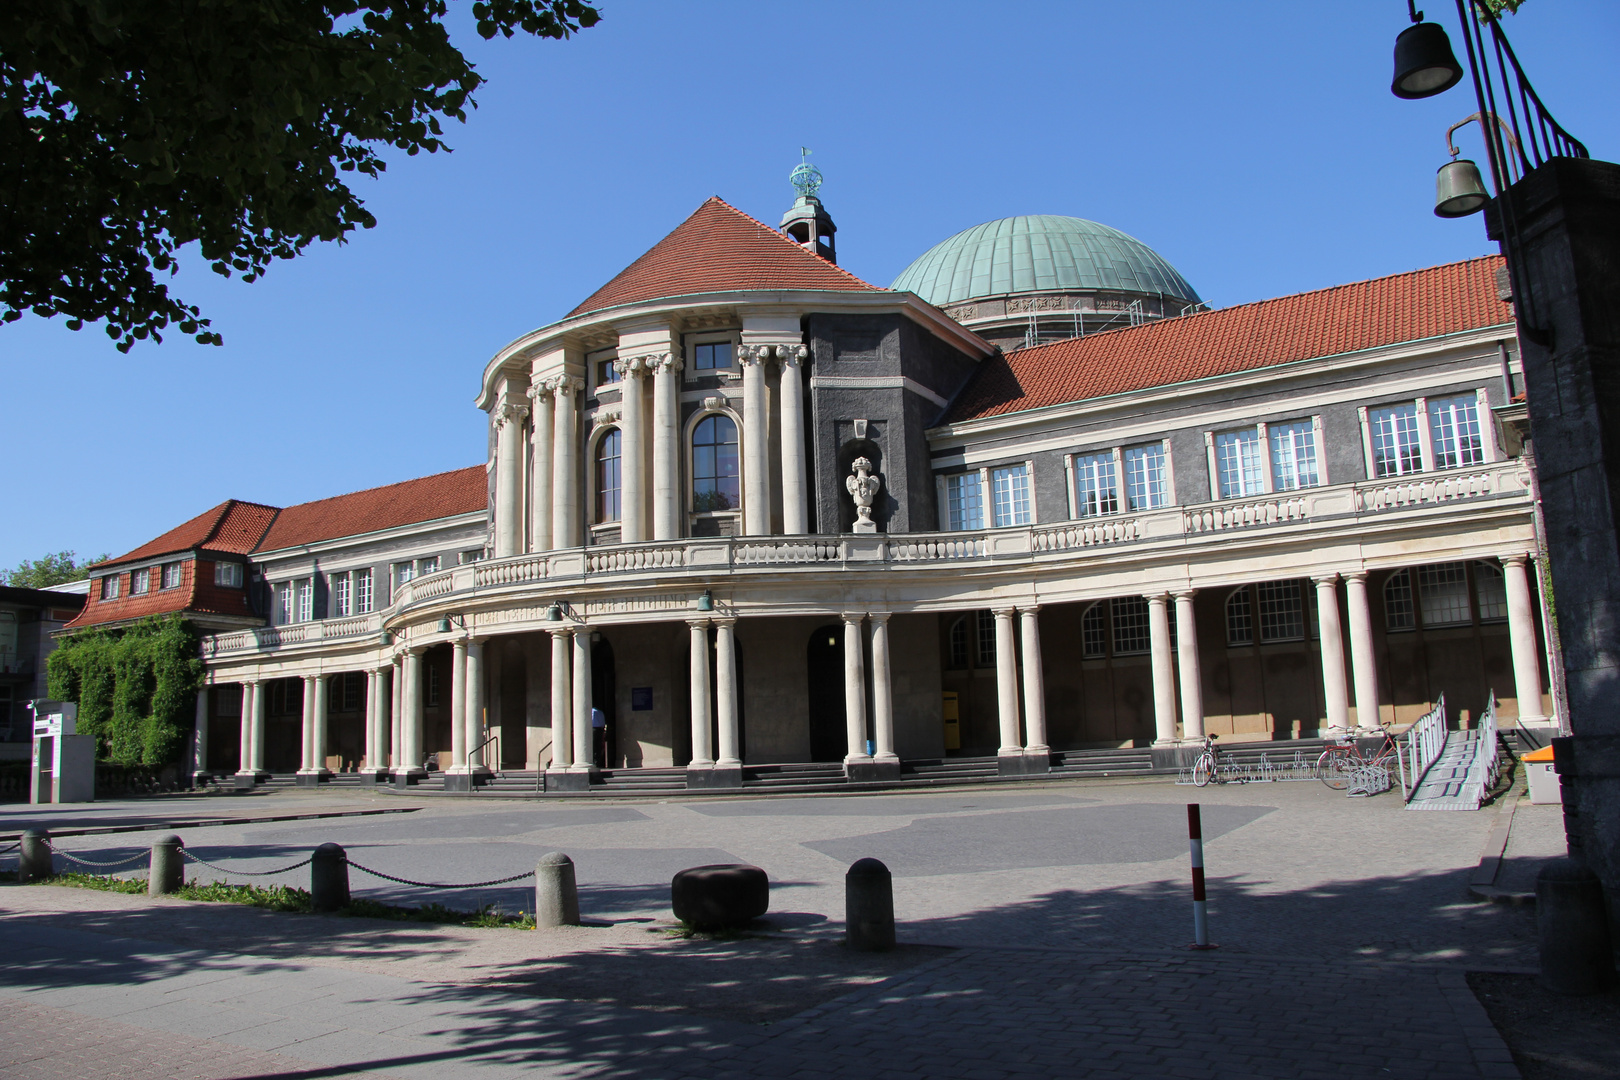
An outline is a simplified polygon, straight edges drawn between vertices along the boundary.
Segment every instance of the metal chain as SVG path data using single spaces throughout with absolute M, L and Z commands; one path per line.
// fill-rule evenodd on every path
M 79 858 L 72 854 L 57 848 L 52 845 L 51 850 L 54 854 L 59 855 L 70 862 L 80 865 L 100 869 L 109 869 L 130 866 L 149 859 L 149 853 L 143 852 L 128 859 L 109 862 L 92 861 Z
M 4 849 L 0 849 L 0 854 L 6 854 L 13 850 L 20 848 L 20 841 L 19 841 Z
M 272 876 L 290 872 L 308 865 L 313 861 L 313 857 L 287 867 L 268 871 L 249 871 L 238 869 L 221 867 L 193 855 L 188 849 L 180 848 L 181 853 L 186 859 L 221 873 L 244 876 Z
M 484 882 L 456 884 L 421 882 L 397 877 L 368 868 L 349 860 L 345 860 L 350 867 L 373 876 L 397 883 L 418 887 L 438 889 L 463 889 L 480 888 L 510 883 L 526 878 L 533 878 L 534 871 L 527 871 L 505 878 Z

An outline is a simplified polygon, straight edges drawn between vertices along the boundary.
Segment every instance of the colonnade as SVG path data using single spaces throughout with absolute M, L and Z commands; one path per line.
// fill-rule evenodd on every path
M 491 414 L 496 430 L 494 555 L 498 557 L 581 546 L 586 528 L 584 481 L 582 407 L 587 384 L 578 374 L 535 375 L 526 385 L 512 375 L 504 378 Z M 735 351 L 742 375 L 742 522 L 745 535 L 764 535 L 773 532 L 772 507 L 780 495 L 782 532 L 803 535 L 809 528 L 808 486 L 806 474 L 802 367 L 809 349 L 799 343 L 759 344 L 745 342 Z M 619 539 L 621 543 L 674 540 L 684 533 L 680 407 L 682 358 L 678 350 L 627 354 L 616 360 L 621 473 Z M 766 369 L 774 362 L 780 374 L 773 410 Z M 773 477 L 769 449 L 773 438 L 780 444 L 780 473 Z

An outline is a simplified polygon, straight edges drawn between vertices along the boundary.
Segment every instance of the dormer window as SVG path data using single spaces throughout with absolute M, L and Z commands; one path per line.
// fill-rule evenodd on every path
M 106 601 L 116 599 L 121 595 L 121 579 L 119 575 L 111 575 L 102 579 L 101 588 L 101 600 Z
M 144 568 L 133 572 L 131 578 L 131 595 L 137 596 L 147 594 L 150 590 L 150 569 Z

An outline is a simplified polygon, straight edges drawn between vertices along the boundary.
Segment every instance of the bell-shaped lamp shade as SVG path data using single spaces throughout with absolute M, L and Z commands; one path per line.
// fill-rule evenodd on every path
M 1420 22 L 1408 27 L 1398 36 L 1394 51 L 1394 76 L 1391 88 L 1396 97 L 1408 99 L 1426 98 L 1447 91 L 1462 78 L 1463 70 L 1456 58 L 1444 29 L 1436 23 Z
M 1473 160 L 1459 159 L 1446 163 L 1437 173 L 1437 189 L 1435 215 L 1445 218 L 1456 218 L 1468 216 L 1481 210 L 1491 198 L 1486 191 L 1480 171 Z
M 443 617 L 439 622 L 437 628 L 437 632 L 441 634 L 448 634 L 452 632 L 453 628 L 449 617 Z
M 698 611 L 705 612 L 713 611 L 713 600 L 711 591 L 705 590 L 698 598 L 696 606 Z

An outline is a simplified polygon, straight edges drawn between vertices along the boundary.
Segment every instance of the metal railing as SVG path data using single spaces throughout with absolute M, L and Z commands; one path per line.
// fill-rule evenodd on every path
M 1439 757 L 1446 743 L 1447 729 L 1444 693 L 1432 710 L 1410 727 L 1397 743 L 1397 763 L 1404 802 L 1409 802 L 1416 792 L 1429 768 Z
M 1501 760 L 1498 734 L 1497 703 L 1492 690 L 1485 710 L 1478 725 L 1473 754 L 1464 783 L 1462 797 L 1471 801 L 1476 807 L 1484 801 L 1485 795 L 1497 782 Z

